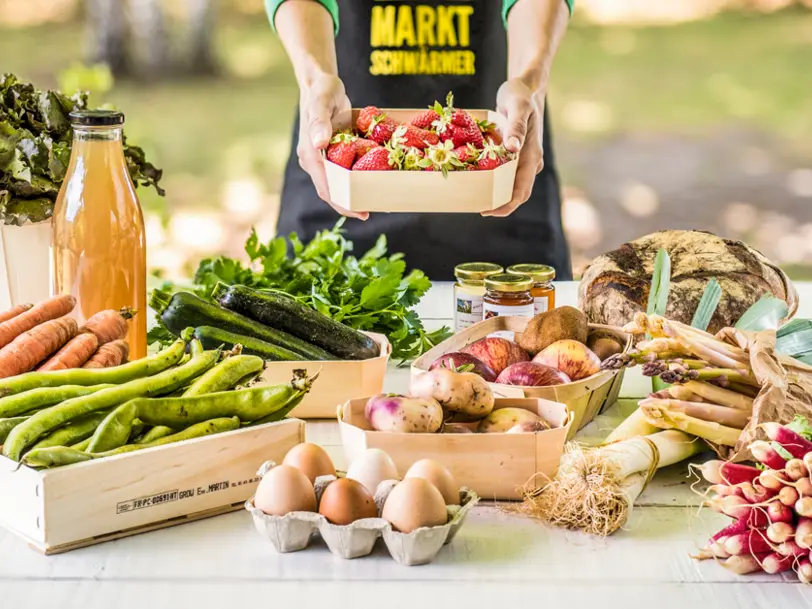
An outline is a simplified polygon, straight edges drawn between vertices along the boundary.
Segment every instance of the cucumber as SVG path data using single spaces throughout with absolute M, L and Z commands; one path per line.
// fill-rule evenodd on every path
M 242 353 L 246 355 L 253 355 L 258 356 L 268 361 L 302 361 L 301 356 L 289 350 L 255 338 L 208 326 L 195 327 L 194 336 L 207 348 L 217 348 L 224 345 L 228 349 L 233 348 L 237 343 L 243 347 Z
M 240 285 L 234 286 L 218 283 L 211 296 L 225 308 L 282 331 L 287 332 L 344 359 L 363 360 L 379 356 L 380 348 L 372 338 L 350 327 L 340 323 L 289 297 L 278 293 L 262 292 Z
M 172 294 L 159 290 L 154 290 L 150 299 L 150 307 L 157 311 L 164 326 L 172 333 L 178 334 L 188 327 L 211 326 L 260 340 L 285 349 L 296 354 L 298 360 L 334 360 L 339 358 L 320 348 L 282 331 L 274 329 L 213 303 L 208 302 L 188 292 L 179 292 Z

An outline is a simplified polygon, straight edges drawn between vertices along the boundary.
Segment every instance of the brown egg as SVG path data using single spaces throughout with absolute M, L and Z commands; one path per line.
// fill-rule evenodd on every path
M 294 511 L 301 511 L 316 512 L 316 498 L 313 485 L 301 471 L 291 466 L 281 465 L 273 468 L 260 480 L 254 499 L 254 505 L 268 515 L 281 516 Z
M 331 523 L 339 525 L 346 525 L 363 518 L 377 518 L 377 509 L 373 498 L 363 485 L 355 480 L 347 478 L 342 478 L 330 483 L 323 492 L 319 508 L 319 513 L 326 517 Z
M 447 506 L 448 505 L 460 505 L 460 495 L 459 488 L 449 470 L 444 466 L 438 462 L 430 459 L 423 459 L 414 463 L 406 473 L 405 478 L 423 478 L 435 486 L 440 492 Z
M 382 517 L 389 522 L 397 531 L 408 533 L 422 527 L 440 526 L 446 524 L 447 520 L 446 506 L 440 491 L 424 478 L 405 478 L 390 493 L 384 505 Z
M 317 477 L 325 475 L 336 475 L 335 468 L 329 456 L 320 446 L 310 443 L 302 443 L 291 449 L 286 455 L 282 464 L 294 467 L 302 471 L 310 480 L 312 484 Z

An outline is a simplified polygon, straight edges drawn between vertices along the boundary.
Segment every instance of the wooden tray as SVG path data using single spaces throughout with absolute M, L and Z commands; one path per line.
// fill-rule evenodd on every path
M 496 396 L 504 397 L 518 397 L 539 398 L 564 403 L 569 409 L 572 415 L 572 424 L 569 439 L 605 408 L 616 402 L 622 383 L 624 369 L 617 371 L 603 371 L 584 379 L 563 385 L 544 387 L 522 387 L 493 383 L 489 383 Z M 412 379 L 428 370 L 434 361 L 445 353 L 459 351 L 467 345 L 498 331 L 522 332 L 530 319 L 521 317 L 497 316 L 483 321 L 456 334 L 433 348 L 414 361 L 411 369 Z M 590 330 L 600 330 L 616 336 L 627 351 L 633 344 L 632 337 L 618 328 L 590 323 Z
M 522 488 L 537 489 L 555 475 L 572 422 L 565 405 L 542 399 L 497 399 L 495 408 L 516 407 L 532 411 L 551 424 L 552 429 L 536 433 L 513 434 L 501 433 L 482 434 L 396 433 L 373 431 L 365 417 L 364 410 L 368 397 L 351 400 L 339 408 L 337 415 L 343 448 L 349 465 L 367 448 L 381 448 L 392 458 L 401 477 L 413 463 L 424 458 L 434 459 L 447 466 L 459 485 L 470 488 L 485 500 L 516 500 L 522 498 Z
M 334 203 L 348 210 L 361 212 L 444 213 L 478 213 L 497 208 L 511 201 L 518 160 L 514 159 L 491 171 L 468 171 L 450 172 L 446 178 L 439 172 L 415 171 L 352 171 L 331 162 L 325 161 L 326 174 L 331 198 Z M 399 122 L 407 122 L 418 113 L 424 113 L 425 109 L 382 109 L 386 114 Z M 506 118 L 495 112 L 484 110 L 468 110 L 476 120 L 487 120 L 502 128 Z M 359 110 L 353 109 L 351 115 L 347 114 L 337 119 L 335 127 L 341 129 L 355 124 Z
M 34 470 L 0 456 L 0 524 L 25 539 L 34 548 L 46 554 L 53 554 L 241 509 L 245 501 L 254 494 L 259 479 L 256 474 L 258 466 L 269 459 L 281 462 L 288 450 L 304 441 L 304 422 L 296 419 L 286 419 L 279 422 L 238 430 L 49 470 Z

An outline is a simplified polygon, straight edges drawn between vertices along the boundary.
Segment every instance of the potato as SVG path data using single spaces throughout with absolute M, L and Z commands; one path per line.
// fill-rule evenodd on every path
M 422 374 L 413 380 L 410 387 L 410 396 L 422 398 L 431 398 L 437 401 L 447 412 L 464 414 L 469 417 L 481 418 L 487 415 L 492 411 L 494 404 L 494 396 L 487 382 L 480 376 L 474 373 L 460 373 L 447 368 L 438 368 Z
M 518 344 L 533 356 L 555 342 L 566 339 L 586 343 L 589 330 L 587 316 L 575 307 L 563 306 L 551 310 L 536 316 L 529 321 L 524 331 L 517 339 Z

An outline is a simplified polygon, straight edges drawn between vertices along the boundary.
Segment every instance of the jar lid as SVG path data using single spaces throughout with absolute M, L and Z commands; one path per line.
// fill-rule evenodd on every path
M 519 275 L 529 277 L 535 282 L 539 283 L 552 281 L 556 277 L 556 272 L 554 268 L 548 265 L 540 264 L 517 264 L 508 267 L 507 272 L 511 274 Z
M 69 116 L 72 125 L 81 126 L 116 126 L 124 124 L 124 114 L 120 111 L 97 109 L 99 110 L 81 110 L 70 112 Z
M 487 277 L 484 281 L 486 289 L 502 292 L 528 292 L 533 286 L 533 280 L 528 277 L 512 274 L 503 273 Z
M 454 272 L 456 277 L 461 280 L 467 280 L 480 281 L 489 276 L 501 273 L 504 271 L 503 267 L 497 264 L 482 262 L 473 262 L 456 265 Z

